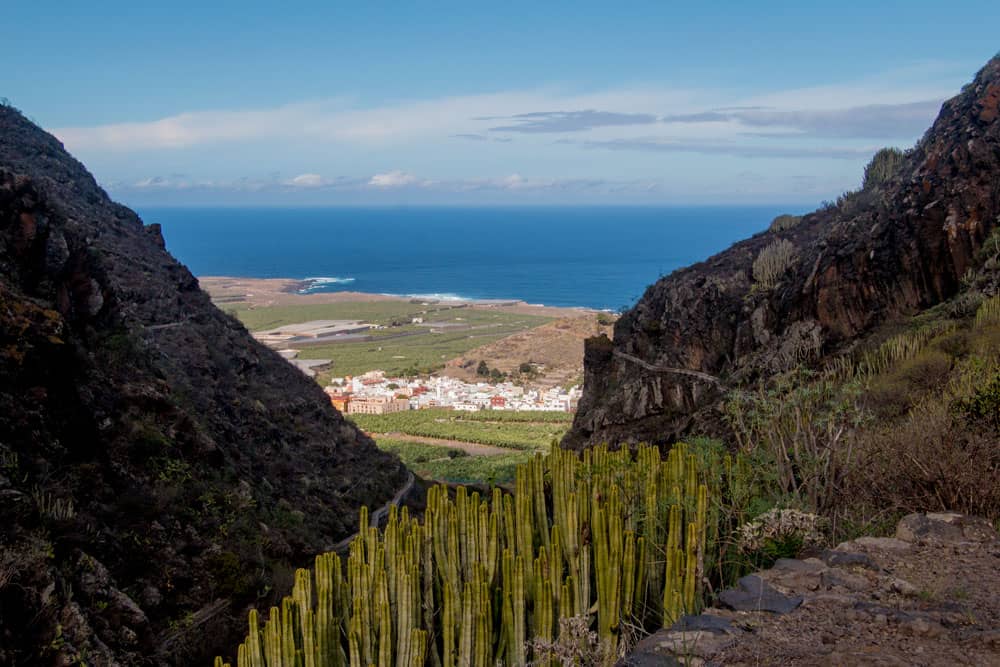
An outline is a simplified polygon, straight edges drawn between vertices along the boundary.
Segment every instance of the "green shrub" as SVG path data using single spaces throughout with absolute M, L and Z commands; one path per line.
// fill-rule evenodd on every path
M 970 397 L 955 402 L 955 410 L 967 423 L 1000 431 L 1000 372 L 989 383 L 979 389 Z
M 977 255 L 977 259 L 981 265 L 989 262 L 996 262 L 1000 255 L 1000 226 L 994 228 L 990 235 L 986 238 Z

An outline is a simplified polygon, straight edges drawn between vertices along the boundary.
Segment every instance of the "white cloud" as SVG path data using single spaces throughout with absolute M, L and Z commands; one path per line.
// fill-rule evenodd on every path
M 646 191 L 659 188 L 663 183 L 645 180 L 641 181 L 561 178 L 527 178 L 517 173 L 499 177 L 437 180 L 424 178 L 399 170 L 376 174 L 366 179 L 354 179 L 346 177 L 329 178 L 310 173 L 283 180 L 277 177 L 259 178 L 246 176 L 226 181 L 194 181 L 185 177 L 172 177 L 154 176 L 130 182 L 110 182 L 105 185 L 110 191 L 123 193 L 156 190 L 167 191 L 194 190 L 228 192 L 295 192 L 308 190 L 327 189 L 343 193 L 360 193 L 398 188 L 411 187 L 427 192 L 454 193 L 483 191 L 502 192 L 531 192 L 554 191 L 568 192 L 629 191 Z
M 528 183 L 521 175 L 516 173 L 504 178 L 501 182 L 502 186 L 507 189 L 517 189 L 526 187 Z
M 312 173 L 303 173 L 287 181 L 287 185 L 304 188 L 311 188 L 322 187 L 329 184 L 329 181 L 325 180 L 321 175 Z
M 153 194 L 180 189 L 278 193 L 282 196 L 340 201 L 340 193 L 378 200 L 417 198 L 439 193 L 495 193 L 498 200 L 550 192 L 565 193 L 568 200 L 577 192 L 698 191 L 710 177 L 734 182 L 751 161 L 769 160 L 769 188 L 778 195 L 788 192 L 805 159 L 821 183 L 853 183 L 860 175 L 860 166 L 875 149 L 886 144 L 902 145 L 912 141 L 935 110 L 935 102 L 957 92 L 960 81 L 920 72 L 889 72 L 863 80 L 780 90 L 759 90 L 734 95 L 746 87 L 722 80 L 698 89 L 638 85 L 584 92 L 552 87 L 412 100 L 367 106 L 347 97 L 279 105 L 262 109 L 191 111 L 154 120 L 52 130 L 68 147 L 94 166 L 99 178 L 117 179 L 109 187 Z M 249 164 L 287 174 L 239 178 Z M 197 175 L 136 180 L 135 173 L 169 174 L 175 171 L 196 171 Z M 383 169 L 388 165 L 405 165 L 407 169 Z
M 367 185 L 380 188 L 392 188 L 401 187 L 418 183 L 418 179 L 412 175 L 402 171 L 396 170 L 388 172 L 373 175 Z
M 704 112 L 713 109 L 737 107 L 765 108 L 774 112 L 819 112 L 877 105 L 897 105 L 940 100 L 955 92 L 951 83 L 939 84 L 916 81 L 891 72 L 859 82 L 822 85 L 734 97 L 721 82 L 718 88 L 686 89 L 637 86 L 586 93 L 550 88 L 424 99 L 365 108 L 347 97 L 320 101 L 291 103 L 267 109 L 191 111 L 147 122 L 133 122 L 84 127 L 58 128 L 52 131 L 73 150 L 110 151 L 168 150 L 204 145 L 275 140 L 367 145 L 398 145 L 413 141 L 482 138 L 509 139 L 511 133 L 519 135 L 574 131 L 599 139 L 627 139 L 648 129 L 659 118 Z M 747 129 L 738 122 L 728 128 L 717 122 L 676 124 L 670 129 L 680 138 L 716 135 L 720 131 Z

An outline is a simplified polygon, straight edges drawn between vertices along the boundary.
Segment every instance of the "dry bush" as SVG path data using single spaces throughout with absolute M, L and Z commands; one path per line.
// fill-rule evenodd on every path
M 559 625 L 558 639 L 551 641 L 535 639 L 528 642 L 535 658 L 531 664 L 549 666 L 554 662 L 563 667 L 596 667 L 614 663 L 617 657 L 601 644 L 596 633 L 590 630 L 591 618 L 587 616 L 576 616 L 568 618 L 560 618 Z
M 954 511 L 996 519 L 1000 514 L 1000 448 L 996 447 L 997 434 L 968 425 L 957 419 L 946 401 L 937 400 L 924 403 L 900 422 L 881 429 L 860 434 L 855 447 L 858 460 L 865 464 L 851 468 L 845 486 L 845 501 L 847 512 L 859 517 L 878 507 L 883 512 Z
M 789 374 L 771 389 L 731 392 L 725 405 L 725 413 L 741 452 L 759 457 L 773 471 L 780 494 L 797 506 L 824 514 L 838 501 L 841 481 L 856 459 L 851 446 L 851 434 L 860 424 L 864 414 L 858 404 L 857 388 L 824 379 L 814 381 L 809 374 Z
M 948 381 L 953 364 L 951 355 L 939 349 L 925 349 L 914 358 L 905 360 L 890 372 L 877 377 L 870 384 L 867 403 L 876 413 L 884 417 L 893 417 L 900 416 L 920 401 L 928 392 L 941 390 Z
M 781 239 L 771 243 L 764 248 L 753 262 L 752 269 L 755 286 L 761 289 L 768 289 L 774 286 L 782 276 L 792 265 L 795 259 L 795 246 L 787 240 Z

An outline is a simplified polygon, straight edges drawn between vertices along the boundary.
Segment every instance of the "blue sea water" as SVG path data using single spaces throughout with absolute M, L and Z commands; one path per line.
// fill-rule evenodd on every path
M 774 216 L 788 210 L 780 206 L 748 207 L 518 207 L 468 208 L 446 207 L 385 208 L 140 208 L 145 223 L 161 223 L 168 250 L 198 276 L 217 275 L 265 278 L 311 278 L 312 291 L 344 291 L 485 299 L 517 299 L 549 305 L 617 309 L 635 302 L 650 283 L 676 269 L 701 260 L 765 228 Z

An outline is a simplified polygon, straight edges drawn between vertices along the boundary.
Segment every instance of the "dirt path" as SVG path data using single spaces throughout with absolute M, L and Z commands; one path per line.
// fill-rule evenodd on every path
M 489 445 L 438 438 L 416 436 L 398 432 L 389 433 L 367 433 L 374 438 L 381 436 L 437 446 L 461 449 L 471 456 L 488 456 L 514 453 L 526 450 L 498 447 Z
M 921 665 L 1000 665 L 1000 539 L 988 521 L 952 514 L 913 514 L 901 520 L 894 538 L 862 537 L 804 560 L 780 559 L 773 568 L 741 579 L 739 588 L 719 594 L 720 604 L 643 640 L 625 661 L 625 665 L 680 664 L 741 665 L 846 665 L 870 667 Z
M 416 480 L 415 476 L 411 471 L 407 470 L 407 481 L 401 489 L 385 504 L 371 513 L 369 525 L 377 527 L 384 516 L 388 513 L 390 506 L 398 505 L 414 486 Z M 355 533 L 335 544 L 331 551 L 341 552 L 346 550 L 354 539 L 359 533 Z

